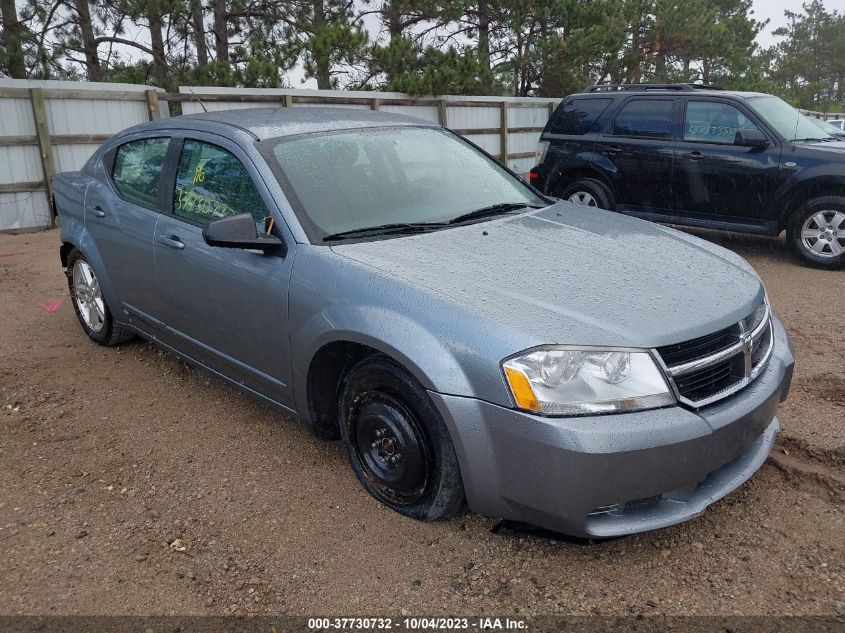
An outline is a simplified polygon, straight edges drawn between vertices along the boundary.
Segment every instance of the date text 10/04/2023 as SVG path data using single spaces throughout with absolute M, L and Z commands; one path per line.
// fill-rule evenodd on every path
M 483 617 L 470 618 L 462 617 L 406 617 L 401 619 L 370 617 L 351 617 L 341 618 L 309 618 L 307 626 L 310 631 L 347 630 L 386 630 L 413 631 L 446 630 L 477 630 L 484 631 L 507 630 L 527 630 L 527 624 L 524 620 L 511 618 Z

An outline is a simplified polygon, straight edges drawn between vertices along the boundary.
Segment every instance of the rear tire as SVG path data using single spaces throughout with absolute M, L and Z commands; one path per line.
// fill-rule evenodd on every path
M 811 200 L 791 215 L 787 228 L 787 240 L 792 250 L 806 263 L 820 268 L 835 269 L 845 266 L 845 197 L 837 196 L 826 196 Z
M 400 365 L 383 354 L 365 358 L 352 368 L 346 378 L 340 400 L 339 415 L 340 434 L 352 469 L 364 488 L 381 503 L 402 514 L 418 520 L 431 521 L 451 517 L 460 511 L 465 498 L 457 457 L 444 421 L 421 384 Z
M 591 178 L 582 178 L 564 187 L 559 195 L 560 199 L 587 206 L 609 210 L 613 210 L 613 204 L 611 194 L 605 185 L 598 180 Z
M 96 274 L 82 253 L 75 247 L 68 255 L 66 272 L 71 299 L 76 315 L 87 336 L 96 343 L 106 346 L 118 345 L 133 338 L 135 334 L 116 323 L 101 291 Z

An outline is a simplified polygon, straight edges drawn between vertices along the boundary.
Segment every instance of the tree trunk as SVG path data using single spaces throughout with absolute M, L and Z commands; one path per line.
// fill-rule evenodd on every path
M 88 2 L 88 0 L 74 0 L 75 9 L 78 15 L 84 55 L 86 62 L 86 71 L 88 81 L 94 82 L 103 81 L 103 73 L 99 58 Z
M 229 44 L 227 26 L 227 15 L 226 0 L 214 0 L 214 24 L 215 48 L 216 58 L 218 62 L 229 62 Z
M 398 4 L 397 0 L 389 0 L 385 2 L 382 10 L 383 14 L 383 19 L 388 31 L 390 38 L 391 43 L 400 38 L 403 30 L 401 9 Z
M 163 26 L 162 15 L 154 11 L 150 11 L 148 17 L 150 34 L 151 48 L 153 55 L 153 77 L 157 86 L 164 87 L 167 80 L 168 71 L 162 30 Z
M 317 89 L 331 89 L 331 74 L 330 51 L 326 49 L 321 48 L 311 52 L 313 53 L 316 70 Z M 325 28 L 326 22 L 325 6 L 323 0 L 313 0 L 313 16 L 314 34 L 320 33 Z
M 191 9 L 197 60 L 198 65 L 203 66 L 208 64 L 208 47 L 205 38 L 204 13 L 201 0 L 193 0 Z
M 490 23 L 489 6 L 486 0 L 479 0 L 478 5 L 478 57 L 481 68 L 481 87 L 483 92 L 488 92 L 492 87 L 492 74 L 490 54 Z
M 0 39 L 6 51 L 6 70 L 11 78 L 26 78 L 27 76 L 23 51 L 24 25 L 18 19 L 14 0 L 0 0 L 0 12 L 2 16 L 3 30 L 0 34 Z

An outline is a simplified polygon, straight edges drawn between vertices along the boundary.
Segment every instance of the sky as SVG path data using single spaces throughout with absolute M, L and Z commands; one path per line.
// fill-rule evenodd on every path
M 784 15 L 784 11 L 788 10 L 796 13 L 800 12 L 803 4 L 802 0 L 753 0 L 753 8 L 756 20 L 761 21 L 770 20 L 769 25 L 758 36 L 757 42 L 763 47 L 768 47 L 776 43 L 777 38 L 771 35 L 772 31 L 787 24 Z M 836 10 L 840 13 L 845 13 L 845 0 L 823 0 L 823 4 L 828 11 Z

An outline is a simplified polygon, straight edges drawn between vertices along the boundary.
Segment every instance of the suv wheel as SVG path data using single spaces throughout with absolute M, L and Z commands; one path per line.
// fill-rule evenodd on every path
M 123 329 L 113 320 L 111 312 L 102 294 L 98 280 L 94 271 L 83 255 L 78 249 L 73 249 L 68 257 L 66 273 L 70 292 L 75 312 L 80 323 L 87 336 L 98 344 L 109 346 L 117 345 L 131 339 L 134 335 L 131 331 Z
M 829 196 L 812 200 L 792 215 L 787 231 L 787 238 L 792 249 L 805 261 L 816 266 L 828 268 L 842 267 L 845 262 L 845 198 L 837 196 Z
M 611 210 L 612 209 L 611 198 L 610 194 L 606 187 L 600 181 L 590 178 L 583 178 L 565 187 L 559 197 L 564 200 L 587 206 Z
M 456 455 L 445 424 L 425 390 L 404 368 L 385 356 L 377 355 L 366 358 L 349 371 L 340 400 L 340 428 L 342 440 L 352 469 L 364 488 L 379 501 L 397 512 L 416 519 L 429 521 L 455 516 L 464 503 L 464 492 Z

